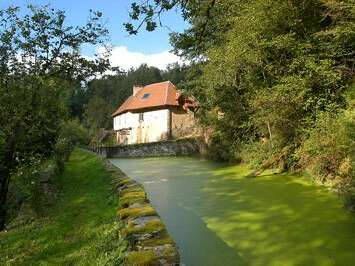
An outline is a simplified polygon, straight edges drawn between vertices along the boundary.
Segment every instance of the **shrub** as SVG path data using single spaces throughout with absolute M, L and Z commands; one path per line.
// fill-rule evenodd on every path
M 300 160 L 300 165 L 310 171 L 321 183 L 329 182 L 338 189 L 344 192 L 350 191 L 354 185 L 355 173 L 354 162 L 355 158 L 355 111 L 351 106 L 348 109 L 335 115 L 328 113 L 323 113 L 319 115 L 315 125 L 312 129 L 308 130 L 308 137 L 297 151 L 297 155 Z
M 71 151 L 72 153 L 73 147 L 72 142 L 69 140 L 65 138 L 59 138 L 56 143 L 54 147 L 54 159 L 59 169 L 59 171 L 62 171 L 64 169 L 64 165 L 65 163 L 69 158 Z
M 123 261 L 127 248 L 127 243 L 121 235 L 120 230 L 122 229 L 122 225 L 118 222 L 114 222 L 113 224 L 109 224 L 100 234 L 100 238 L 97 245 L 96 244 L 95 249 L 92 254 L 96 257 L 97 265 L 122 265 Z
M 270 168 L 278 168 L 282 171 L 284 171 L 292 169 L 295 163 L 294 152 L 295 146 L 292 142 L 288 145 L 283 145 L 280 141 L 263 138 L 259 140 L 255 139 L 241 145 L 240 154 L 242 160 L 251 166 L 257 168 L 265 169 Z
M 220 161 L 227 161 L 233 159 L 233 146 L 224 136 L 224 135 L 217 132 L 215 132 L 211 137 L 211 138 L 208 145 L 208 157 L 213 160 Z
M 273 148 L 272 150 L 273 144 L 269 141 L 264 143 L 264 142 L 256 140 L 252 140 L 247 143 L 243 145 L 242 144 L 241 152 L 241 156 L 243 159 L 243 161 L 247 163 L 253 167 L 260 167 L 263 163 L 266 160 L 271 157 L 272 157 L 273 153 Z
M 73 146 L 79 145 L 83 146 L 88 144 L 90 139 L 89 136 L 87 129 L 83 126 L 82 126 L 78 120 L 70 120 L 65 122 L 61 125 L 61 127 L 59 133 L 59 138 L 63 139 L 67 139 Z
M 53 157 L 60 171 L 64 170 L 64 164 L 69 158 L 70 154 L 75 146 L 83 146 L 89 144 L 89 136 L 87 130 L 80 124 L 78 120 L 70 120 L 63 123 L 60 128 L 59 135 L 53 149 Z
M 25 163 L 20 164 L 12 174 L 12 181 L 9 188 L 8 204 L 9 214 L 8 220 L 11 220 L 16 217 L 19 212 L 23 214 L 23 210 L 27 211 L 28 210 L 33 211 L 37 214 L 41 214 L 51 202 L 55 193 L 52 190 L 48 185 L 53 181 L 53 177 L 58 173 L 58 169 L 55 163 L 52 159 L 47 159 L 40 156 L 30 156 Z M 27 218 L 33 218 L 32 216 Z
M 14 171 L 11 176 L 12 180 L 9 187 L 8 203 L 7 201 L 9 211 L 8 216 L 8 220 L 12 220 L 18 213 L 22 204 L 25 202 L 29 203 L 33 208 L 36 203 L 36 198 L 40 181 L 40 172 L 43 162 L 41 158 L 37 156 L 30 156 L 26 164 L 20 164 Z

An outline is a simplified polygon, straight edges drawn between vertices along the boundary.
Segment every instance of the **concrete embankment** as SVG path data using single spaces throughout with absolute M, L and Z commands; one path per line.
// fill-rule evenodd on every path
M 197 139 L 190 138 L 184 139 L 163 141 L 157 142 L 137 144 L 125 145 L 121 145 L 109 147 L 103 147 L 91 148 L 96 152 L 102 156 L 106 158 L 134 157 L 141 157 L 164 156 L 175 156 L 188 155 L 199 154 L 201 145 Z
M 129 250 L 125 259 L 125 265 L 179 265 L 180 260 L 178 250 L 176 244 L 167 231 L 160 217 L 150 203 L 142 185 L 127 176 L 118 168 L 111 164 L 109 161 L 105 160 L 105 166 L 112 176 L 113 184 L 115 190 L 119 197 L 119 206 L 118 215 L 124 226 L 121 230 L 122 235 L 126 238 L 129 244 Z

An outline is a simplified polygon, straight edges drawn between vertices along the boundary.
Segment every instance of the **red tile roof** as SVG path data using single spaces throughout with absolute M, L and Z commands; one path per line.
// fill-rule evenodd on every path
M 177 106 L 179 105 L 179 101 L 180 94 L 175 86 L 169 80 L 164 82 L 156 83 L 145 86 L 134 95 L 130 96 L 112 115 L 113 117 L 128 111 L 136 111 L 140 109 L 150 108 L 154 107 Z

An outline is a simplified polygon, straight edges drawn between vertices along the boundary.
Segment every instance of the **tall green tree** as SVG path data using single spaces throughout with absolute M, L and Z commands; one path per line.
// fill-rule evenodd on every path
M 64 11 L 52 9 L 48 6 L 38 7 L 28 5 L 28 10 L 22 16 L 18 7 L 10 7 L 6 9 L 0 10 L 0 109 L 1 113 L 0 122 L 0 134 L 1 138 L 0 153 L 0 231 L 5 228 L 7 206 L 6 205 L 8 190 L 12 174 L 20 164 L 30 163 L 34 156 L 49 156 L 55 143 L 59 126 L 67 114 L 67 110 L 64 101 L 68 94 L 68 90 L 72 85 L 93 75 L 104 71 L 108 65 L 108 60 L 104 57 L 88 60 L 81 56 L 80 51 L 81 44 L 102 44 L 106 39 L 107 31 L 101 22 L 101 12 L 91 12 L 87 24 L 80 26 L 67 26 Z
M 130 34 L 137 34 L 140 30 L 144 29 L 148 31 L 154 31 L 157 27 L 162 26 L 161 15 L 166 12 L 175 9 L 181 12 L 183 17 L 191 26 L 182 33 L 172 33 L 171 36 L 174 51 L 178 54 L 193 59 L 197 58 L 212 45 L 222 41 L 220 33 L 228 29 L 230 21 L 228 15 L 234 9 L 230 9 L 230 4 L 237 3 L 241 1 L 224 0 L 226 1 L 208 0 L 203 1 L 195 0 L 171 0 L 155 1 L 151 0 L 142 2 L 132 1 L 131 8 L 129 15 L 131 20 L 123 25 Z
M 240 157 L 263 167 L 278 166 L 284 169 L 299 167 L 301 161 L 305 162 L 310 153 L 302 159 L 301 151 L 311 151 L 309 139 L 313 139 L 322 134 L 335 134 L 334 127 L 319 129 L 325 124 L 322 117 L 338 117 L 340 121 L 348 121 L 352 119 L 340 119 L 341 114 L 353 113 L 352 100 L 346 100 L 348 93 L 354 90 L 355 22 L 355 3 L 351 0 L 340 1 L 326 0 L 299 0 L 283 1 L 259 0 L 237 1 L 228 0 L 222 1 L 169 0 L 165 1 L 148 1 L 132 4 L 131 21 L 125 25 L 129 33 L 136 34 L 143 26 L 148 30 L 154 30 L 159 24 L 159 14 L 178 7 L 190 25 L 184 32 L 172 34 L 171 39 L 175 52 L 196 62 L 190 73 L 191 79 L 185 85 L 185 89 L 199 100 L 201 121 L 214 129 L 214 138 L 221 148 L 229 152 L 228 158 Z M 339 169 L 354 156 L 338 147 L 331 152 L 318 155 L 318 163 L 323 176 L 333 176 L 345 171 Z M 342 150 L 342 156 L 338 156 L 337 150 Z M 353 127 L 344 125 L 340 127 L 348 129 Z
M 90 99 L 88 103 L 85 107 L 84 117 L 86 126 L 90 129 L 92 135 L 97 133 L 99 129 L 104 128 L 112 128 L 112 120 L 111 115 L 113 112 L 113 107 L 106 101 L 102 98 L 98 96 L 95 96 Z
M 172 82 L 174 84 L 179 87 L 179 86 L 181 83 L 186 81 L 190 68 L 191 67 L 185 64 L 180 65 L 180 64 L 176 62 L 176 63 L 169 64 L 166 69 L 162 71 L 162 79 L 166 81 L 168 80 Z
M 293 154 L 304 138 L 304 129 L 312 127 L 316 118 L 320 112 L 336 112 L 346 105 L 344 94 L 351 86 L 354 67 L 351 59 L 354 55 L 354 5 L 351 1 L 338 3 L 323 1 L 250 1 L 235 7 L 238 11 L 238 15 L 233 17 L 232 27 L 224 34 L 225 42 L 208 50 L 206 54 L 208 60 L 202 68 L 203 74 L 198 80 L 199 86 L 192 92 L 200 96 L 207 110 L 217 109 L 226 115 L 216 123 L 216 127 L 230 134 L 222 136 L 230 140 L 237 150 L 241 148 L 239 144 L 247 139 L 257 145 L 262 145 L 264 153 L 250 153 L 262 157 L 256 160 L 267 165 L 273 163 L 288 168 L 295 164 Z M 265 139 L 267 144 L 260 144 L 260 138 Z

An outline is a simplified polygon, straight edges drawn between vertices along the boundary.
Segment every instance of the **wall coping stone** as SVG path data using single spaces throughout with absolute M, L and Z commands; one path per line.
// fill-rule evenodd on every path
M 100 155 L 105 158 L 109 158 L 144 157 L 173 156 L 180 156 L 189 155 L 200 154 L 200 145 L 199 141 L 195 138 L 184 138 L 186 139 L 168 140 L 155 142 L 135 144 L 100 147 L 91 148 L 92 150 Z
M 112 184 L 116 194 L 119 196 L 119 206 L 117 214 L 125 226 L 121 229 L 121 233 L 129 243 L 128 251 L 125 257 L 124 265 L 141 265 L 139 261 L 141 258 L 144 265 L 151 265 L 174 266 L 180 265 L 180 258 L 177 245 L 169 234 L 162 220 L 154 208 L 152 207 L 142 184 L 141 184 L 129 177 L 117 167 L 108 160 L 104 158 L 104 164 L 105 168 L 110 174 L 112 178 Z

